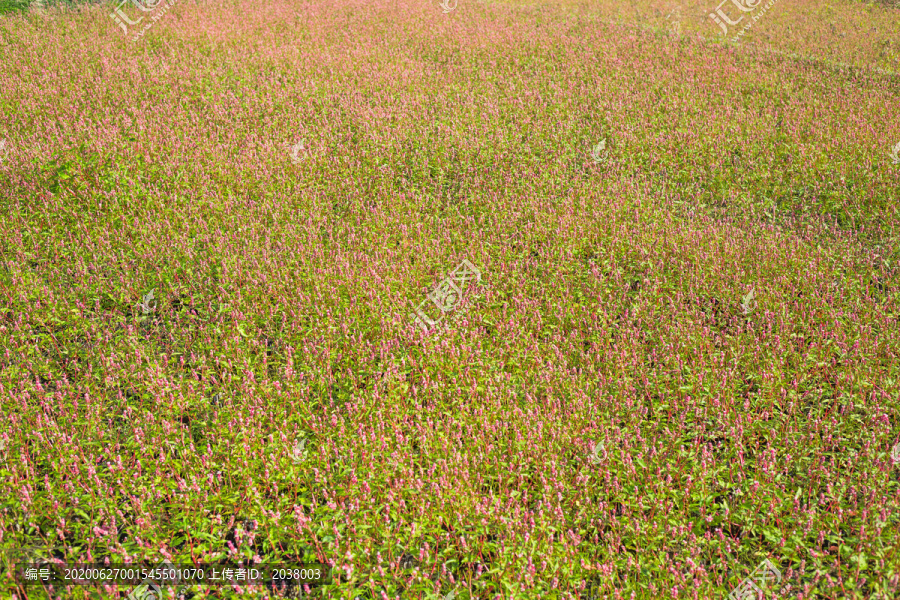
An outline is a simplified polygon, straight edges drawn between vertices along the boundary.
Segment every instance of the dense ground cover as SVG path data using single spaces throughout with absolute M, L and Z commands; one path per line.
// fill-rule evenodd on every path
M 445 13 L 439 3 L 178 1 L 135 42 L 109 16 L 109 5 L 0 16 L 0 299 L 0 596 L 24 597 L 10 570 L 21 558 L 204 561 L 225 557 L 324 561 L 336 567 L 334 585 L 312 590 L 313 597 L 346 598 L 709 598 L 723 598 L 766 558 L 783 572 L 779 598 L 891 598 L 897 595 L 900 464 L 890 453 L 900 438 L 897 208 L 900 168 L 889 155 L 900 140 L 897 10 L 874 3 L 776 3 L 738 46 L 717 40 L 718 26 L 699 21 L 677 36 L 647 3 L 509 4 L 461 0 Z M 423 333 L 408 315 L 465 258 L 479 269 L 456 319 Z M 791 38 L 783 32 L 820 27 L 816 10 L 872 21 L 880 31 L 836 43 L 850 28 Z M 265 597 L 265 590 L 195 588 L 193 597 Z M 60 597 L 87 598 L 91 588 L 70 588 Z

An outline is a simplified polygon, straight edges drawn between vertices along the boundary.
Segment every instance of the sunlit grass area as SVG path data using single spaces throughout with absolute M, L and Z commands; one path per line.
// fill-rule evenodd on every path
M 894 598 L 898 594 L 900 501 L 900 283 L 897 206 L 900 187 L 900 86 L 897 72 L 899 11 L 888 3 L 775 1 L 736 43 L 709 16 L 715 3 L 583 2 L 194 1 L 53 5 L 7 9 L 0 21 L 0 598 L 126 598 L 136 586 L 26 586 L 17 568 L 22 562 L 324 564 L 331 582 L 313 586 L 188 585 L 163 588 L 186 598 L 686 598 L 725 598 L 749 580 L 777 598 Z

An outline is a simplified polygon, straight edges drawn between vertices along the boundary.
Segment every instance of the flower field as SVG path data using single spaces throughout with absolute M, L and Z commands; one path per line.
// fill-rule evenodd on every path
M 726 599 L 892 599 L 900 593 L 900 8 L 890 1 L 735 0 L 718 6 L 735 25 L 714 23 L 715 2 L 427 0 L 136 0 L 126 3 L 0 2 L 0 598 L 157 598 L 133 585 L 53 585 L 24 579 L 21 564 L 321 564 L 331 576 L 325 584 L 162 585 L 164 598 L 507 599 Z

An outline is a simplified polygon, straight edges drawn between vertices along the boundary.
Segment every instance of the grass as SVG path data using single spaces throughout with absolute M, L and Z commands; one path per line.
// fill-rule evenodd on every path
M 892 598 L 897 594 L 900 467 L 890 454 L 900 439 L 897 212 L 900 167 L 889 156 L 900 140 L 895 9 L 873 3 L 776 3 L 737 45 L 721 39 L 710 18 L 686 19 L 680 35 L 666 29 L 667 8 L 643 2 L 513 3 L 465 1 L 446 14 L 438 3 L 179 1 L 124 33 L 103 5 L 15 12 L 0 17 L 0 139 L 8 141 L 0 183 L 0 597 L 47 598 L 41 586 L 23 586 L 12 571 L 23 558 L 58 558 L 70 563 L 253 560 L 275 563 L 322 562 L 333 568 L 333 583 L 309 591 L 324 598 L 723 598 L 767 558 L 781 571 L 781 598 Z M 482 272 L 465 290 L 463 309 L 427 332 L 409 314 L 465 258 Z M 191 598 L 274 597 L 272 590 L 193 585 Z M 132 590 L 72 586 L 53 598 L 113 598 Z M 681 14 L 706 14 L 716 6 L 684 3 Z M 863 20 L 878 33 L 853 29 Z
M 7 14 L 15 16 L 18 13 L 34 13 L 40 16 L 42 10 L 54 10 L 63 11 L 77 9 L 82 6 L 99 5 L 114 7 L 121 4 L 121 0 L 117 3 L 106 0 L 0 0 L 0 15 Z

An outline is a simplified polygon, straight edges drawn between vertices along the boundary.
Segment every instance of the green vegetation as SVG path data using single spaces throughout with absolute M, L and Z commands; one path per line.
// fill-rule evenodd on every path
M 310 590 L 313 598 L 689 598 L 724 598 L 766 558 L 781 571 L 778 598 L 894 598 L 899 582 L 900 460 L 890 454 L 900 439 L 900 251 L 898 245 L 900 99 L 889 8 L 850 2 L 817 5 L 820 18 L 850 25 L 830 30 L 806 8 L 777 3 L 737 47 L 716 39 L 719 28 L 704 16 L 716 5 L 686 4 L 680 35 L 647 3 L 498 3 L 463 0 L 445 14 L 438 3 L 180 1 L 120 27 L 105 8 L 11 12 L 0 21 L 0 238 L 0 598 L 46 598 L 47 592 L 14 579 L 13 566 L 25 558 L 186 564 L 227 560 L 331 564 L 335 582 Z M 422 332 L 409 314 L 465 258 L 483 276 L 466 287 L 456 316 Z M 191 586 L 187 598 L 274 597 L 271 590 Z M 123 598 L 130 589 L 70 588 L 61 598 Z M 875 33 L 852 29 L 866 14 Z

